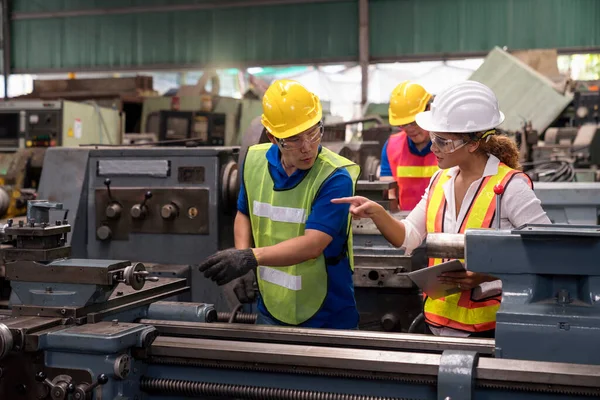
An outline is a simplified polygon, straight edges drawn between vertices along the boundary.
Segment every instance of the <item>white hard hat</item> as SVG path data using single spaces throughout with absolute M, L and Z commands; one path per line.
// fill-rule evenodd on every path
M 470 133 L 486 131 L 499 126 L 504 120 L 505 116 L 499 109 L 497 98 L 492 90 L 484 84 L 474 81 L 466 81 L 451 87 L 434 98 L 429 111 L 419 113 L 416 117 L 417 124 L 424 130 L 436 132 L 463 133 Z

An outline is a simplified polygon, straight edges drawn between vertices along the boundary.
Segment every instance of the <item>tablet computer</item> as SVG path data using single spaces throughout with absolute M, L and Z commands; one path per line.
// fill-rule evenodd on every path
M 424 292 L 432 299 L 436 299 L 460 292 L 461 290 L 455 285 L 451 285 L 440 282 L 438 278 L 442 273 L 447 272 L 465 271 L 465 268 L 459 260 L 453 260 L 425 268 L 408 273 L 408 277 Z

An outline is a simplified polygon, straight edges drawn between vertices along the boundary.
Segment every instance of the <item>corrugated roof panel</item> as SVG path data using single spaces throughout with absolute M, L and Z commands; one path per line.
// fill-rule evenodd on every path
M 392 59 L 404 56 L 483 52 L 487 52 L 495 46 L 507 46 L 512 49 L 600 47 L 600 1 L 596 0 L 370 0 L 370 22 L 372 27 L 370 45 L 371 55 L 376 59 Z
M 498 99 L 501 111 L 505 114 L 506 118 L 501 128 L 508 130 L 519 130 L 525 121 L 532 121 L 532 127 L 541 133 L 562 113 L 573 97 L 560 94 L 553 88 L 551 81 L 499 47 L 490 52 L 481 66 L 471 75 L 470 79 L 486 84 L 494 91 Z
M 188 11 L 26 20 L 13 20 L 13 66 L 21 72 L 37 70 L 80 68 L 124 68 L 147 67 L 151 64 L 162 63 L 174 66 L 178 64 L 200 64 L 215 61 L 227 66 L 242 63 L 262 64 L 358 61 L 358 0 L 329 2 Z M 371 58 L 375 61 L 413 56 L 436 57 L 461 53 L 486 53 L 495 46 L 507 46 L 511 49 L 600 47 L 600 0 L 369 0 Z M 43 12 L 159 5 L 194 4 L 215 0 L 13 0 L 14 12 Z
M 337 2 L 190 11 L 57 18 L 13 21 L 13 68 L 19 72 L 50 70 L 104 69 L 187 65 L 204 66 L 211 63 L 223 67 L 250 64 L 260 65 L 354 60 L 358 58 L 358 25 L 357 4 L 355 0 Z

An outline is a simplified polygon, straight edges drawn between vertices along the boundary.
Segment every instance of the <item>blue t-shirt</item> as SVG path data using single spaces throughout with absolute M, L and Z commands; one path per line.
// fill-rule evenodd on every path
M 380 177 L 389 176 L 393 176 L 391 169 L 387 152 L 388 141 L 386 141 L 382 149 L 381 159 L 380 166 Z M 431 151 L 431 141 L 421 150 L 419 150 L 411 139 L 407 137 L 407 141 L 409 150 L 412 154 L 423 157 L 427 156 Z
M 331 236 L 334 240 L 323 250 L 326 258 L 339 256 L 346 241 L 349 204 L 332 204 L 331 199 L 352 196 L 353 192 L 353 184 L 350 175 L 346 169 L 340 169 L 335 172 L 324 182 L 313 203 L 312 208 L 305 225 L 305 229 L 312 229 L 321 231 Z M 318 313 L 300 326 L 307 327 L 341 329 L 357 328 L 359 317 L 354 296 L 353 279 L 348 257 L 344 257 L 337 265 L 327 265 L 328 281 L 328 293 L 322 306 Z M 280 160 L 280 151 L 277 145 L 272 145 L 265 156 L 269 164 L 269 170 L 274 183 L 274 188 L 279 190 L 293 188 L 302 180 L 308 171 L 296 170 L 290 177 L 285 171 Z M 242 178 L 238 200 L 238 210 L 245 215 L 249 215 L 247 196 Z M 272 318 L 259 295 L 258 304 L 258 311 Z

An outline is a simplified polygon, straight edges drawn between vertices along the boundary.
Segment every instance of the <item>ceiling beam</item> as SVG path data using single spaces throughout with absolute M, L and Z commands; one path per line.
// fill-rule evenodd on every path
M 100 8 L 73 10 L 50 11 L 38 12 L 13 12 L 11 16 L 11 20 L 23 20 L 72 17 L 113 15 L 126 14 L 155 13 L 219 9 L 232 8 L 264 6 L 297 4 L 316 3 L 326 3 L 345 1 L 350 0 L 225 0 L 223 1 L 213 1 L 202 3 L 173 5 L 151 6 L 140 6 L 116 8 Z
M 359 0 L 359 64 L 361 68 L 361 105 L 366 105 L 368 101 L 369 70 L 370 59 L 369 42 L 370 38 L 369 33 L 369 4 L 368 0 Z

